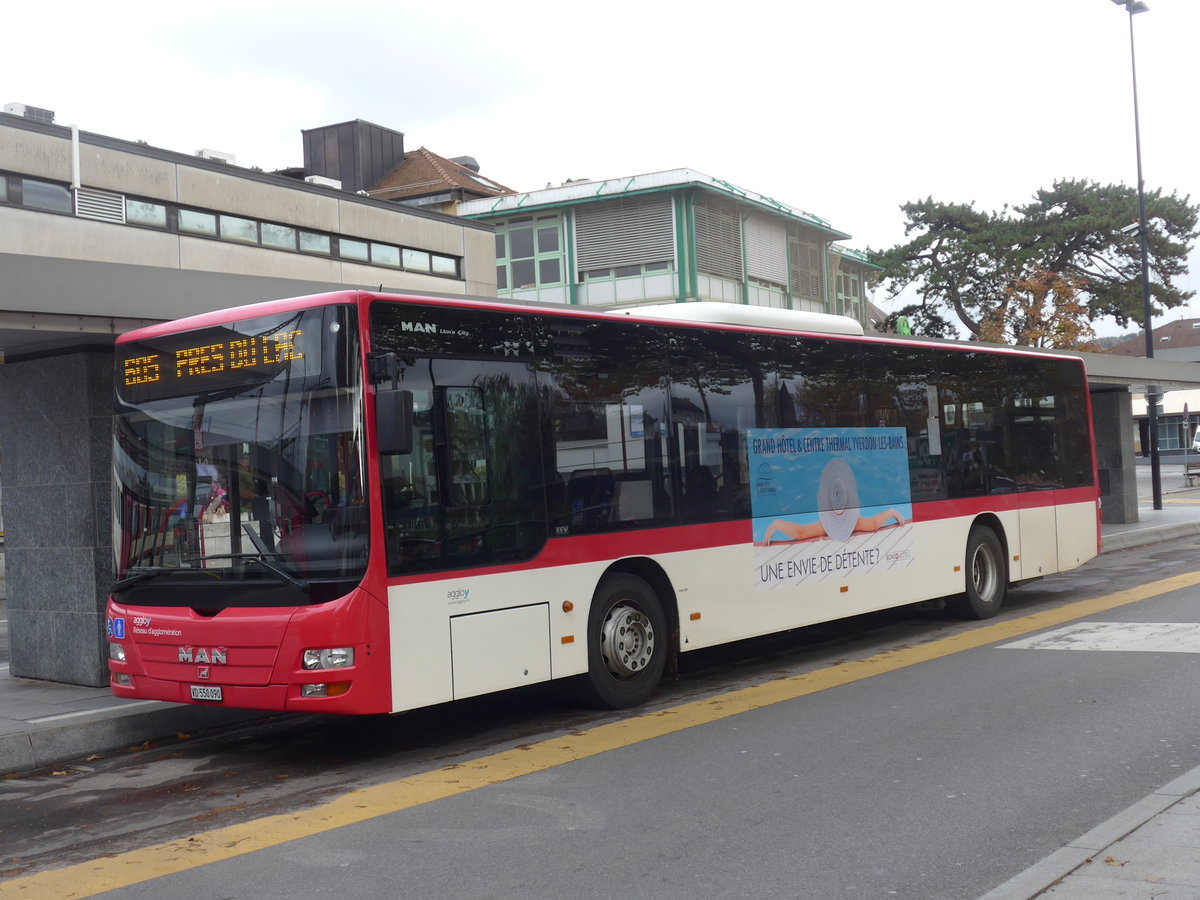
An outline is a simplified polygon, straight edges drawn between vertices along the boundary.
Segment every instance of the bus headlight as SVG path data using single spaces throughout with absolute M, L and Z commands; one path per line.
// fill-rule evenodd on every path
M 122 663 L 126 661 L 126 656 L 122 645 L 111 641 L 108 645 L 109 655 L 110 659 Z
M 342 647 L 340 648 L 316 649 L 305 650 L 303 654 L 303 669 L 308 670 L 342 668 L 354 665 L 354 647 Z

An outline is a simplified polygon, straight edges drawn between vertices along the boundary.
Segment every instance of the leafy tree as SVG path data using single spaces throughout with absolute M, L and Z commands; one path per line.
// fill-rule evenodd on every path
M 1017 342 L 1086 340 L 1093 320 L 1110 315 L 1121 325 L 1142 319 L 1142 290 L 1136 190 L 1123 185 L 1102 185 L 1088 181 L 1060 180 L 1048 190 L 1039 190 L 1029 204 L 995 212 L 978 211 L 973 204 L 947 204 L 928 199 L 904 204 L 907 242 L 869 255 L 881 267 L 889 298 L 913 287 L 921 300 L 902 309 L 920 334 L 943 336 L 954 333 L 955 318 L 976 340 L 1002 336 Z M 1197 231 L 1198 208 L 1186 197 L 1153 191 L 1145 193 L 1153 312 L 1157 313 L 1183 304 L 1194 292 L 1180 290 L 1173 281 L 1186 271 L 1186 258 Z
M 1012 343 L 1024 346 L 1067 349 L 1091 347 L 1095 336 L 1081 290 L 1075 278 L 1044 270 L 1037 270 L 1005 286 L 1001 304 L 985 314 L 978 335 L 981 340 L 996 343 Z

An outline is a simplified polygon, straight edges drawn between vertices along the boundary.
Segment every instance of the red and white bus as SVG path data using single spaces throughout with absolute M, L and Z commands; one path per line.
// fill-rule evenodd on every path
M 641 703 L 655 688 L 670 657 L 700 648 L 938 597 L 966 617 L 995 615 L 1010 584 L 1079 566 L 1099 551 L 1098 495 L 1085 375 L 1079 360 L 1030 352 L 864 336 L 851 320 L 724 304 L 692 303 L 611 313 L 472 300 L 341 292 L 237 308 L 141 329 L 117 341 L 113 525 L 116 579 L 107 613 L 112 691 L 119 696 L 275 710 L 365 714 L 400 711 L 553 679 L 575 678 L 593 700 L 616 708 Z

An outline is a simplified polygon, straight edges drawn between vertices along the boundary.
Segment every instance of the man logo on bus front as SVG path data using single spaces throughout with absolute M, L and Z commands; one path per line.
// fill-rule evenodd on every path
M 178 648 L 178 663 L 191 663 L 215 665 L 222 665 L 227 664 L 227 652 L 225 648 L 195 648 L 189 646 Z
M 200 680 L 210 680 L 210 667 L 206 666 L 200 666 L 197 670 L 197 678 Z

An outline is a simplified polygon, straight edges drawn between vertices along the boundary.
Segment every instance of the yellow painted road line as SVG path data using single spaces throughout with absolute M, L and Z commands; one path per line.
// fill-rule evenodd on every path
M 0 898 L 58 898 L 76 900 L 240 856 L 506 781 L 722 719 L 1011 638 L 1199 584 L 1200 571 L 1167 578 L 1144 586 L 980 627 L 918 647 L 899 649 L 699 700 L 553 738 L 388 783 L 357 790 L 311 808 L 200 833 L 192 837 L 11 880 L 0 884 Z

